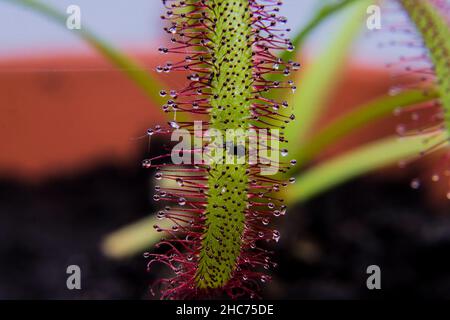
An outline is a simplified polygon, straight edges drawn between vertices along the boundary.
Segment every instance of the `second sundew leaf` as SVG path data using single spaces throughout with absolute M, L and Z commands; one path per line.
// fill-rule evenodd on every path
M 167 155 L 144 160 L 143 165 L 147 168 L 157 168 L 156 180 L 164 180 L 156 188 L 155 201 L 165 200 L 170 203 L 157 216 L 173 223 L 170 229 L 156 223 L 155 230 L 169 232 L 169 240 L 162 240 L 159 245 L 169 248 L 165 254 L 152 253 L 150 263 L 161 262 L 175 272 L 175 276 L 161 281 L 161 297 L 169 299 L 197 298 L 227 295 L 232 298 L 245 297 L 250 298 L 257 297 L 260 285 L 271 279 L 267 273 L 274 265 L 268 251 L 260 247 L 260 242 L 279 241 L 280 233 L 269 226 L 273 218 L 282 215 L 286 208 L 282 199 L 273 197 L 272 192 L 288 185 L 286 181 L 277 181 L 274 176 L 267 176 L 267 167 L 272 168 L 272 163 L 283 172 L 291 166 L 279 164 L 278 157 L 272 162 L 272 154 L 279 154 L 279 143 L 284 141 L 283 130 L 292 119 L 279 113 L 281 103 L 266 97 L 270 90 L 287 86 L 287 82 L 274 83 L 266 79 L 275 65 L 287 70 L 296 69 L 297 63 L 280 61 L 272 50 L 289 48 L 292 43 L 277 33 L 277 25 L 286 23 L 286 19 L 278 15 L 280 2 L 273 0 L 165 0 L 166 13 L 162 18 L 170 23 L 165 29 L 171 36 L 174 48 L 159 48 L 162 54 L 185 54 L 184 60 L 177 63 L 168 63 L 163 67 L 167 72 L 178 71 L 186 72 L 189 82 L 184 89 L 173 91 L 165 107 L 170 112 L 181 110 L 200 116 L 202 120 L 191 122 L 169 121 L 169 128 L 160 128 L 159 133 L 165 134 L 185 132 L 194 140 L 194 147 L 175 149 L 176 154 L 182 153 L 190 159 L 176 164 L 156 163 Z M 256 150 L 250 149 L 251 137 L 261 137 L 260 128 L 269 139 L 259 143 Z M 268 156 L 270 161 L 250 161 L 258 152 L 259 160 Z M 207 138 L 198 144 L 198 136 Z M 176 185 L 163 183 L 175 180 Z M 212 147 L 214 156 L 207 152 Z M 271 133 L 271 129 L 282 129 Z
M 342 139 L 353 134 L 358 130 L 369 124 L 404 108 L 417 105 L 423 103 L 432 102 L 439 97 L 439 93 L 433 88 L 426 90 L 410 90 L 402 92 L 396 95 L 387 95 L 379 97 L 360 106 L 344 114 L 333 121 L 321 130 L 313 135 L 304 146 L 304 147 L 298 154 L 297 159 L 299 163 L 303 164 L 307 163 L 327 148 Z
M 399 1 L 408 14 L 422 38 L 427 49 L 432 62 L 437 80 L 437 87 L 440 94 L 441 102 L 445 111 L 445 116 L 444 123 L 447 131 L 450 131 L 450 40 L 450 27 L 444 16 L 439 12 L 439 6 L 445 4 L 439 4 L 434 1 L 400 0 Z

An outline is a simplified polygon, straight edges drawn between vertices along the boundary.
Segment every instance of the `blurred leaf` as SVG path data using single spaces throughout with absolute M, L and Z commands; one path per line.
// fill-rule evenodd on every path
M 361 0 L 351 4 L 346 11 L 346 16 L 343 25 L 329 46 L 323 50 L 323 53 L 314 59 L 313 63 L 304 70 L 298 84 L 299 90 L 289 99 L 289 104 L 294 107 L 294 114 L 297 120 L 301 125 L 296 126 L 294 125 L 287 126 L 286 133 L 286 139 L 292 143 L 291 154 L 297 155 L 301 147 L 305 142 L 306 136 L 321 113 L 330 93 L 334 88 L 345 65 L 351 45 L 356 37 L 361 31 L 362 23 L 365 16 L 367 7 L 374 1 L 370 0 Z
M 390 114 L 397 109 L 433 100 L 439 97 L 438 92 L 433 89 L 428 91 L 420 90 L 414 90 L 406 91 L 394 96 L 388 95 L 380 97 L 373 101 L 367 103 L 339 117 L 321 131 L 312 136 L 303 147 L 299 154 L 297 160 L 300 165 L 304 165 L 311 160 L 322 151 L 335 142 L 348 135 L 367 124 Z
M 365 146 L 332 159 L 300 175 L 296 180 L 296 185 L 288 190 L 285 198 L 288 203 L 293 203 L 306 201 L 317 195 L 358 176 L 359 176 L 383 167 L 396 164 L 398 161 L 420 155 L 422 151 L 435 145 L 438 143 L 449 139 L 447 132 L 442 134 L 431 136 L 418 136 L 406 138 L 391 137 Z
M 108 235 L 102 242 L 101 248 L 103 253 L 108 257 L 118 259 L 129 257 L 137 253 L 141 253 L 150 248 L 161 239 L 163 232 L 158 232 L 152 227 L 156 224 L 163 229 L 170 228 L 173 223 L 167 219 L 160 221 L 154 216 L 152 216 L 138 221 Z
M 135 83 L 142 89 L 155 105 L 163 105 L 166 101 L 158 94 L 162 90 L 162 86 L 160 82 L 149 74 L 140 64 L 99 38 L 84 27 L 80 30 L 68 30 L 75 33 L 91 45 L 121 71 L 122 71 Z M 45 4 L 35 0 L 3 0 L 17 5 L 21 5 L 31 9 L 44 15 L 66 28 L 66 22 L 67 16 L 55 9 Z M 185 116 L 180 114 L 179 118 L 183 118 Z
M 328 18 L 337 13 L 342 9 L 356 0 L 343 0 L 337 3 L 327 4 L 322 6 L 308 23 L 298 32 L 292 41 L 292 43 L 295 49 L 292 51 L 285 50 L 279 57 L 285 61 L 289 61 L 294 60 L 296 56 L 298 56 L 301 51 L 306 40 L 316 29 L 322 23 Z M 271 81 L 281 81 L 283 75 L 274 73 L 269 75 L 268 80 Z M 275 99 L 277 94 L 273 91 L 270 91 L 267 95 L 269 99 L 270 98 Z
M 284 51 L 280 57 L 285 61 L 293 60 L 295 57 L 303 48 L 304 43 L 308 36 L 323 22 L 334 14 L 338 12 L 342 9 L 356 0 L 343 0 L 336 3 L 326 4 L 320 9 L 317 12 L 314 16 L 306 25 L 294 38 L 292 42 L 295 48 L 295 51 Z

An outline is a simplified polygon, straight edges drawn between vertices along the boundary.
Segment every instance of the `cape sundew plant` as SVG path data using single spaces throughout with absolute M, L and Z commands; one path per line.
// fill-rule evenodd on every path
M 266 271 L 276 265 L 271 259 L 270 252 L 260 246 L 265 242 L 279 241 L 280 233 L 270 227 L 272 218 L 284 215 L 287 207 L 274 194 L 294 180 L 278 182 L 274 177 L 262 174 L 265 164 L 248 160 L 252 155 L 246 146 L 258 129 L 278 129 L 277 135 L 272 135 L 267 144 L 259 144 L 259 148 L 279 154 L 287 161 L 279 164 L 279 172 L 286 172 L 296 161 L 287 159 L 287 150 L 272 146 L 274 141 L 284 143 L 283 129 L 294 117 L 290 115 L 288 103 L 265 98 L 265 93 L 276 88 L 296 89 L 291 81 L 268 81 L 267 75 L 276 73 L 286 76 L 301 66 L 297 63 L 283 61 L 274 54 L 275 50 L 294 50 L 291 42 L 285 38 L 283 26 L 287 20 L 278 14 L 281 1 L 269 0 L 199 0 L 185 1 L 165 0 L 166 14 L 161 18 L 169 23 L 165 29 L 171 36 L 172 48 L 159 48 L 160 53 L 184 54 L 184 60 L 158 67 L 157 72 L 187 72 L 188 85 L 181 90 L 161 91 L 162 96 L 170 95 L 170 100 L 163 107 L 166 112 L 174 112 L 175 118 L 166 129 L 160 127 L 149 131 L 166 135 L 180 129 L 194 134 L 194 139 L 212 129 L 224 136 L 230 130 L 241 130 L 247 141 L 242 145 L 228 139 L 219 146 L 223 149 L 222 160 L 231 155 L 234 163 L 199 161 L 194 165 L 154 164 L 159 160 L 166 158 L 168 154 L 144 161 L 144 166 L 157 168 L 156 179 L 161 180 L 161 186 L 157 186 L 154 201 L 168 201 L 170 205 L 158 213 L 158 219 L 167 219 L 173 224 L 171 228 L 154 227 L 168 236 L 157 245 L 166 249 L 164 253 L 150 254 L 149 268 L 154 262 L 163 263 L 175 273 L 173 278 L 159 280 L 162 299 L 187 299 L 207 297 L 256 298 L 261 284 L 271 280 Z M 200 156 L 205 149 L 205 142 L 195 144 L 190 150 L 183 150 L 183 155 Z M 176 117 L 185 119 L 189 114 L 197 116 L 202 122 L 177 121 Z M 248 161 L 237 161 L 244 156 Z
M 423 151 L 422 156 L 448 145 L 450 133 L 450 26 L 448 18 L 450 10 L 450 2 L 446 0 L 431 0 L 427 1 L 415 0 L 398 0 L 401 7 L 407 14 L 409 21 L 406 25 L 398 25 L 395 29 L 399 29 L 409 35 L 416 34 L 415 39 L 409 39 L 404 43 L 411 48 L 419 48 L 420 52 L 416 56 L 402 57 L 402 63 L 406 65 L 405 69 L 412 74 L 412 83 L 406 85 L 428 89 L 433 85 L 439 93 L 439 99 L 423 104 L 415 105 L 402 109 L 400 113 L 407 112 L 411 119 L 399 127 L 399 134 L 404 135 L 410 135 L 425 134 L 428 140 L 434 141 L 428 149 Z M 439 181 L 442 177 L 450 177 L 450 152 L 445 152 L 443 159 L 443 172 L 434 174 L 433 181 Z M 419 178 L 412 181 L 412 188 L 418 188 L 420 184 Z M 446 132 L 446 138 L 438 140 L 434 137 L 439 137 L 441 132 Z M 447 198 L 450 199 L 450 184 L 448 188 Z M 419 77 L 419 82 L 413 80 Z

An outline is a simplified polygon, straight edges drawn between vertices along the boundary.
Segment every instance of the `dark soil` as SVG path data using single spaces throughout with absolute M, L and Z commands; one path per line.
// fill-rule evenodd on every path
M 282 240 L 276 250 L 276 260 L 280 265 L 273 274 L 274 280 L 264 293 L 265 298 L 281 299 L 366 298 L 450 298 L 450 217 L 428 209 L 420 192 L 409 189 L 407 181 L 389 182 L 369 177 L 349 183 L 315 199 L 306 205 L 291 209 L 279 228 L 282 232 Z M 141 170 L 137 162 L 127 167 L 111 167 L 106 165 L 77 175 L 60 177 L 35 186 L 8 179 L 0 180 L 0 299 L 148 299 L 148 284 L 158 275 L 146 273 L 146 261 L 141 255 L 124 261 L 112 261 L 102 255 L 99 248 L 100 240 L 108 233 L 152 213 L 150 171 Z M 82 272 L 82 290 L 69 291 L 66 287 L 66 267 L 72 264 L 80 265 Z M 382 290 L 371 291 L 366 288 L 366 267 L 374 264 L 380 266 Z

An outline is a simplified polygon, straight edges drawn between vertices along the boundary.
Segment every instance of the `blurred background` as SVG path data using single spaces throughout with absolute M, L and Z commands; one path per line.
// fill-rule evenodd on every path
M 153 194 L 153 173 L 141 168 L 141 160 L 148 156 L 148 138 L 140 139 L 149 127 L 166 122 L 158 104 L 153 102 L 116 67 L 75 34 L 33 10 L 4 0 L 0 2 L 0 299 L 150 299 L 148 288 L 151 281 L 161 276 L 157 270 L 148 274 L 142 252 L 119 258 L 106 254 L 101 242 L 112 232 L 152 215 L 157 209 L 151 199 Z M 411 178 L 428 171 L 428 164 L 410 166 L 407 170 L 390 168 L 355 179 L 292 208 L 278 227 L 284 236 L 275 251 L 279 268 L 273 272 L 274 281 L 264 292 L 264 298 L 281 299 L 450 297 L 449 253 L 450 245 L 450 222 L 447 202 L 441 200 L 431 192 L 409 188 Z M 137 60 L 150 72 L 167 60 L 157 53 L 157 48 L 167 42 L 159 16 L 163 13 L 162 2 L 154 0 L 41 0 L 64 13 L 69 4 L 81 7 L 81 25 Z M 379 39 L 362 32 L 360 40 L 354 44 L 336 83 L 331 87 L 324 114 L 317 123 L 318 128 L 350 109 L 389 91 L 392 81 L 390 71 L 384 66 L 403 54 L 405 49 L 392 47 L 379 49 Z M 346 19 L 341 13 L 322 24 L 307 40 L 299 58 L 304 65 L 312 63 L 326 48 Z M 323 159 L 377 137 L 396 133 L 396 119 L 388 119 L 371 125 L 322 153 L 318 159 Z M 292 35 L 311 19 L 324 2 L 317 0 L 285 0 L 281 14 L 288 17 Z M 366 285 L 366 267 L 374 263 L 382 268 L 382 291 L 368 291 Z M 66 268 L 74 263 L 82 269 L 82 290 L 68 290 L 66 286 Z M 168 87 L 180 85 L 183 75 L 159 78 Z M 158 150 L 162 142 L 152 138 L 150 150 Z

